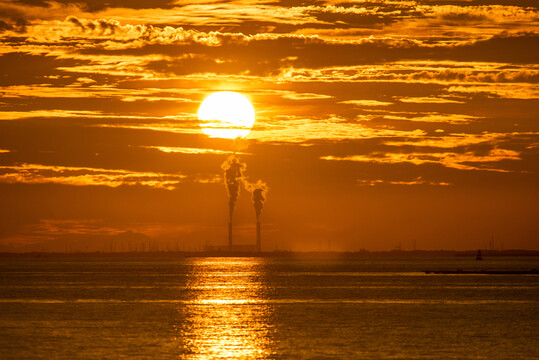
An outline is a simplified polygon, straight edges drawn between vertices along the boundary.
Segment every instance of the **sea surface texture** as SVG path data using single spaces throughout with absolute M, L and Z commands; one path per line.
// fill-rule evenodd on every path
M 422 270 L 523 269 L 539 268 L 539 258 L 496 258 L 479 261 L 463 258 L 405 259 L 380 259 L 376 260 L 342 259 L 325 260 L 253 257 L 249 258 L 126 259 L 1 259 L 0 267 L 0 359 L 539 359 L 539 275 L 426 275 Z

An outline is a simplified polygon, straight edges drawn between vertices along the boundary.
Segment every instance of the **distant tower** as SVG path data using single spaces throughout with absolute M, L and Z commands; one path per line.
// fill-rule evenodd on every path
M 256 226 L 256 246 L 257 252 L 261 252 L 261 226 L 260 221 L 257 221 Z
M 228 241 L 229 249 L 231 252 L 233 248 L 233 244 L 232 225 L 232 218 L 231 216 L 229 223 L 228 236 Z
M 476 260 L 483 260 L 481 250 L 477 250 Z

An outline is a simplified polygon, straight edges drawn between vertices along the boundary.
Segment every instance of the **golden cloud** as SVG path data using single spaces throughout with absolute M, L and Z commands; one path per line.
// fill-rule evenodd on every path
M 394 104 L 390 102 L 385 102 L 374 100 L 345 100 L 347 101 L 342 101 L 338 103 L 345 104 L 349 104 L 356 105 L 360 107 L 365 106 L 386 106 Z
M 388 129 L 380 129 L 370 128 L 356 122 L 351 122 L 344 118 L 336 116 L 325 118 L 307 118 L 299 116 L 292 116 L 275 116 L 270 119 L 262 118 L 257 119 L 258 125 L 253 129 L 249 135 L 250 138 L 265 142 L 291 142 L 298 143 L 316 140 L 336 141 L 348 139 L 364 139 L 378 137 L 415 137 L 424 135 L 423 130 L 403 131 Z
M 35 164 L 23 164 L 15 166 L 0 166 L 0 182 L 7 183 L 17 183 L 36 184 L 53 183 L 66 185 L 83 186 L 100 186 L 117 187 L 123 185 L 139 185 L 169 190 L 173 189 L 183 180 L 187 177 L 186 175 L 174 174 L 164 174 L 149 172 L 136 172 L 124 170 L 117 170 L 83 167 L 54 166 Z
M 504 160 L 520 160 L 520 153 L 516 151 L 496 148 L 491 150 L 485 155 L 478 155 L 472 152 L 458 153 L 453 152 L 435 153 L 420 153 L 416 152 L 406 153 L 394 153 L 376 152 L 366 155 L 356 155 L 340 157 L 338 156 L 324 156 L 319 159 L 333 161 L 351 161 L 381 163 L 389 164 L 402 163 L 410 163 L 416 165 L 429 164 L 439 164 L 446 167 L 462 170 L 477 170 L 501 172 L 511 172 L 508 170 L 497 167 L 493 163 Z M 475 163 L 485 163 L 483 166 L 473 165 Z
M 195 154 L 214 154 L 223 155 L 232 154 L 245 155 L 249 155 L 248 153 L 233 151 L 229 151 L 213 149 L 201 148 L 176 147 L 154 146 L 143 146 L 143 148 L 154 149 L 167 153 L 172 153 Z
M 461 104 L 466 102 L 462 101 L 459 101 L 451 99 L 436 97 L 400 97 L 397 99 L 401 102 L 408 103 L 436 103 L 440 104 L 453 103 L 459 103 Z
M 501 133 L 491 133 L 486 132 L 479 134 L 471 134 L 455 133 L 447 136 L 433 137 L 425 137 L 411 140 L 393 141 L 384 141 L 384 144 L 390 146 L 408 146 L 425 147 L 448 148 L 453 148 L 481 144 L 489 144 L 494 145 L 507 138 L 527 134 L 511 133 L 513 134 Z
M 450 186 L 452 183 L 424 180 L 421 178 L 423 177 L 418 177 L 413 180 L 409 181 L 398 181 L 384 180 L 380 179 L 372 180 L 359 179 L 355 182 L 361 186 L 373 186 L 385 184 L 394 185 L 407 185 L 405 186 L 414 185 L 419 185 L 442 186 Z

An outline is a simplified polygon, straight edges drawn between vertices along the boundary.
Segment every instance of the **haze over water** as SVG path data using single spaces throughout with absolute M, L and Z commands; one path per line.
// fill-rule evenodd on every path
M 536 359 L 539 355 L 539 344 L 535 335 L 539 324 L 539 275 L 424 275 L 423 269 L 529 269 L 539 267 L 538 258 L 495 258 L 481 262 L 463 258 L 340 260 L 253 258 L 192 258 L 170 260 L 116 259 L 9 259 L 0 264 L 0 346 L 2 359 L 87 359 L 91 358 L 114 359 L 215 359 L 385 359 Z

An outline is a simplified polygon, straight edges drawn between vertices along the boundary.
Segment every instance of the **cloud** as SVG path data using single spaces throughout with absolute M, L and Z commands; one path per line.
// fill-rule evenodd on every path
M 304 100 L 323 99 L 328 99 L 332 98 L 332 96 L 320 94 L 308 93 L 302 93 L 288 92 L 281 96 L 284 98 L 295 100 Z
M 484 144 L 495 145 L 500 143 L 504 140 L 511 138 L 515 138 L 519 135 L 524 135 L 516 133 L 511 134 L 503 133 L 495 133 L 483 132 L 485 133 L 476 134 L 454 133 L 447 136 L 431 137 L 425 137 L 407 140 L 401 139 L 397 141 L 388 140 L 383 142 L 384 145 L 393 146 L 403 146 L 428 147 L 446 149 L 462 147 L 466 147 L 471 145 Z
M 426 17 L 431 18 L 439 18 L 444 20 L 464 22 L 468 21 L 473 22 L 479 22 L 483 23 L 486 21 L 491 22 L 499 26 L 502 24 L 517 23 L 529 24 L 531 22 L 536 21 L 539 17 L 535 9 L 518 6 L 491 5 L 475 6 L 442 5 L 420 5 L 415 8 Z
M 407 121 L 437 123 L 460 124 L 467 124 L 477 120 L 482 118 L 481 117 L 469 115 L 459 114 L 426 113 L 404 113 L 401 115 L 385 115 L 384 119 L 388 120 Z
M 436 97 L 402 97 L 398 99 L 400 102 L 409 103 L 424 103 L 449 104 L 447 103 L 454 104 L 461 104 L 465 103 L 464 101 L 460 101 L 451 99 Z
M 172 174 L 163 174 L 148 172 L 136 172 L 124 170 L 117 170 L 81 167 L 52 166 L 35 164 L 24 164 L 15 166 L 0 166 L 0 182 L 9 183 L 41 184 L 46 183 L 52 183 L 77 186 L 101 186 L 116 187 L 124 185 L 138 185 L 170 190 L 174 189 L 180 182 L 186 178 L 186 175 Z
M 41 20 L 64 19 L 69 15 L 79 13 L 81 12 L 81 8 L 79 4 L 64 4 L 54 1 L 48 1 L 40 5 L 46 5 L 44 6 L 21 3 L 9 0 L 1 2 L 0 7 L 0 19 L 11 21 L 23 20 L 25 22 L 36 20 Z
M 335 156 L 324 156 L 319 159 L 331 161 L 351 161 L 381 163 L 389 164 L 406 163 L 410 163 L 415 165 L 430 164 L 439 164 L 445 167 L 461 170 L 491 171 L 498 172 L 511 172 L 499 166 L 495 163 L 504 160 L 521 160 L 519 152 L 505 149 L 494 148 L 484 155 L 480 155 L 473 152 L 457 153 L 453 152 L 433 153 L 416 153 L 412 152 L 404 153 L 388 153 L 376 152 L 366 155 L 354 155 L 341 157 Z
M 372 180 L 358 179 L 357 184 L 361 186 L 367 186 L 386 185 L 384 184 L 391 185 L 403 185 L 407 186 L 414 185 L 418 185 L 441 186 L 449 186 L 452 184 L 447 182 L 432 181 L 428 180 L 424 180 L 419 176 L 413 180 L 407 181 L 402 180 L 398 181 L 378 179 Z
M 415 136 L 423 134 L 422 130 L 406 131 L 402 131 L 387 129 L 375 129 L 356 122 L 351 122 L 344 118 L 336 116 L 325 118 L 306 118 L 299 116 L 277 116 L 270 120 L 260 119 L 257 128 L 254 128 L 249 135 L 250 138 L 265 142 L 290 142 L 294 143 L 309 142 L 320 140 L 333 142 L 348 139 L 355 139 L 379 137 L 408 136 Z
M 172 153 L 195 154 L 213 154 L 226 155 L 235 154 L 244 155 L 248 155 L 248 153 L 232 151 L 219 150 L 215 149 L 194 148 L 180 147 L 176 147 L 154 146 L 144 146 L 144 148 L 155 149 L 167 153 Z
M 507 69 L 507 63 L 464 63 L 453 61 L 430 62 L 425 64 L 418 61 L 404 64 L 400 62 L 392 62 L 383 64 L 363 65 L 335 66 L 316 69 L 288 67 L 282 69 L 279 78 L 288 81 L 299 81 L 350 82 L 354 81 L 385 82 L 430 83 L 444 84 L 481 83 L 491 84 L 506 83 L 525 83 L 536 84 L 539 79 L 539 69 L 535 69 L 535 65 L 517 66 Z
M 394 104 L 390 102 L 385 102 L 374 100 L 345 100 L 347 101 L 342 101 L 338 103 L 345 104 L 350 104 L 360 106 L 386 106 Z
M 489 96 L 510 99 L 539 99 L 539 86 L 535 85 L 531 86 L 514 84 L 495 84 L 491 85 L 456 85 L 448 87 L 446 91 L 450 93 L 477 94 L 483 94 Z

